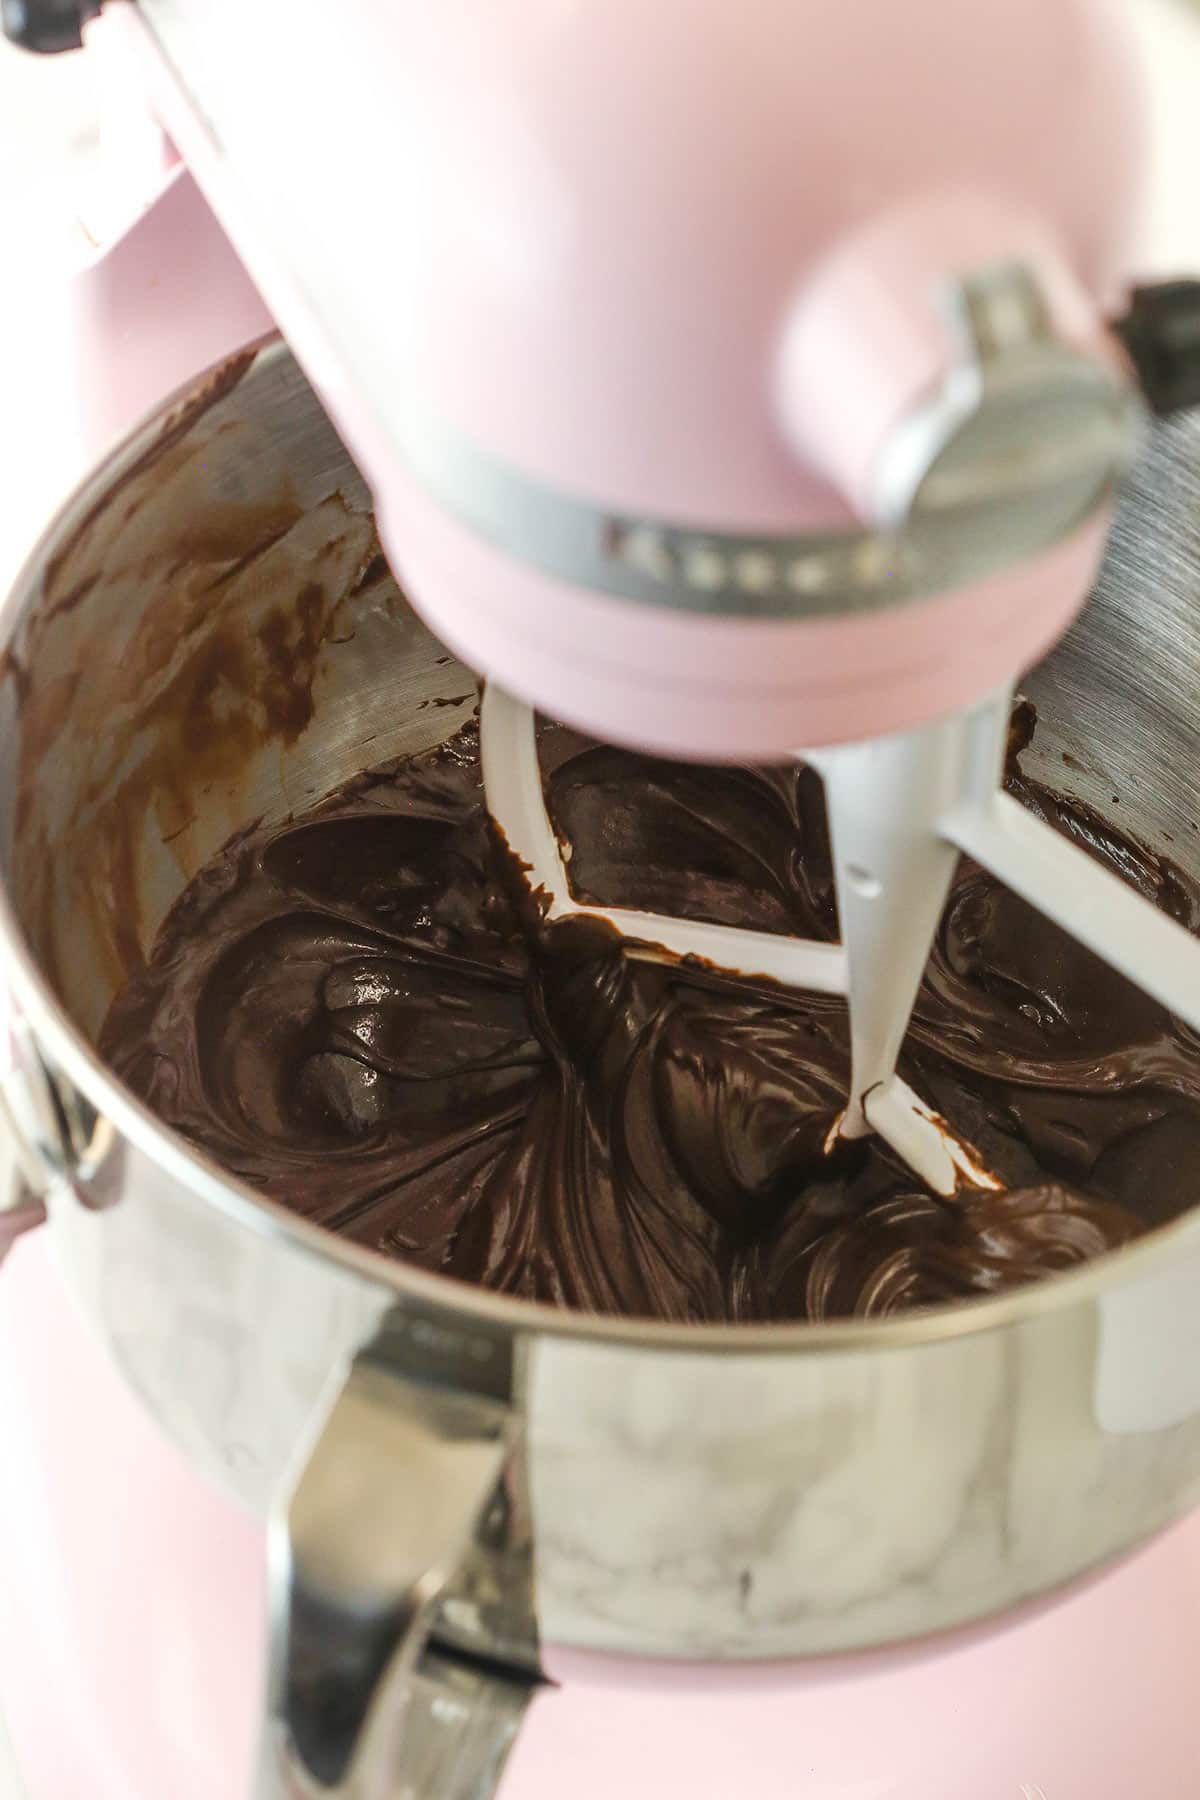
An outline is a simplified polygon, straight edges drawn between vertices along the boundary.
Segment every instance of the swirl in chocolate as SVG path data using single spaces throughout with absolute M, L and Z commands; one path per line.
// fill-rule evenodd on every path
M 695 965 L 629 957 L 612 931 L 589 919 L 543 924 L 485 816 L 474 726 L 436 751 L 361 779 L 306 817 L 239 837 L 190 884 L 166 922 L 150 963 L 114 1002 L 101 1041 L 115 1068 L 167 1123 L 254 1186 L 311 1220 L 382 1251 L 510 1293 L 594 1311 L 683 1320 L 758 1320 L 870 1315 L 1004 1290 L 1090 1258 L 1186 1208 L 1200 1161 L 1200 1047 L 1164 1010 L 969 863 L 959 870 L 905 1049 L 904 1071 L 1008 1183 L 1007 1191 L 936 1200 L 875 1140 L 825 1148 L 847 1088 L 845 1005 Z M 572 880 L 581 898 L 784 932 L 833 937 L 835 911 L 819 785 L 809 771 L 679 767 L 606 748 L 549 725 L 539 740 L 551 814 L 573 847 Z M 1193 928 L 1200 919 L 1200 894 L 1180 874 L 1088 813 L 1022 781 L 1020 797 Z

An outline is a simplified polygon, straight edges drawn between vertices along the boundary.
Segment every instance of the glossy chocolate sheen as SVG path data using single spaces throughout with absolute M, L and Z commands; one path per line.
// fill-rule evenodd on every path
M 1005 1193 L 934 1200 L 883 1146 L 871 1140 L 824 1149 L 849 1075 L 845 1004 L 685 963 L 636 959 L 597 921 L 544 924 L 484 812 L 474 725 L 434 752 L 361 778 L 308 816 L 239 837 L 190 884 L 166 922 L 151 960 L 114 1003 L 101 1038 L 104 1054 L 161 1118 L 230 1170 L 310 1220 L 380 1250 L 505 1292 L 588 1310 L 678 1320 L 774 1320 L 875 1314 L 1005 1290 L 1092 1257 L 1186 1208 L 1200 1164 L 1200 1044 L 1159 1006 L 969 863 L 960 868 L 906 1045 L 904 1072 L 1010 1185 Z M 833 937 L 835 912 L 820 784 L 806 770 L 681 767 L 618 751 L 547 725 L 539 741 L 552 815 L 573 848 L 572 877 L 579 897 L 775 931 Z M 1009 784 L 1022 800 L 1190 927 L 1200 924 L 1200 888 L 1093 814 L 1026 782 L 1014 761 Z

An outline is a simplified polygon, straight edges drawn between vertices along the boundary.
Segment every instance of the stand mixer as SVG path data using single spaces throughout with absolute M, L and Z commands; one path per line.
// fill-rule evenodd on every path
M 348 15 L 343 43 L 310 45 L 274 7 L 154 10 L 142 11 L 209 123 L 207 146 L 179 140 L 216 199 L 263 290 L 371 476 L 385 540 L 416 604 L 442 639 L 497 684 L 600 736 L 687 757 L 773 757 L 801 751 L 824 775 L 848 968 L 825 947 L 772 963 L 783 980 L 851 994 L 853 1074 L 843 1133 L 880 1132 L 936 1192 L 985 1175 L 895 1074 L 895 1061 L 959 850 L 966 851 L 1183 1017 L 1200 1027 L 1200 954 L 1190 937 L 997 795 L 1013 681 L 1063 630 L 1095 577 L 1116 484 L 1137 443 L 1137 383 L 1119 337 L 1104 326 L 1138 168 L 1134 95 L 1099 13 L 1054 12 L 1035 78 L 1019 13 L 934 21 L 939 55 L 900 83 L 912 21 L 881 23 L 871 57 L 834 11 L 760 22 L 750 41 L 733 19 L 641 21 L 636 51 L 607 24 L 579 20 L 564 44 L 540 15 L 524 31 L 464 8 L 425 26 Z M 312 90 L 314 49 L 333 111 L 358 96 L 354 160 L 396 170 L 395 231 L 384 238 L 356 198 L 332 196 L 342 169 L 293 114 Z M 1179 330 L 1194 296 L 1144 294 L 1125 328 L 1160 399 L 1186 403 L 1199 388 Z M 511 794 L 529 717 L 484 707 L 492 811 L 521 856 L 535 796 Z M 1008 121 L 1064 66 L 1076 77 L 1059 158 L 1045 142 L 1024 163 Z M 947 154 L 984 40 L 990 46 L 986 130 L 969 133 L 948 179 Z M 880 90 L 855 98 L 852 148 L 830 146 L 829 98 L 841 134 L 854 71 Z M 281 92 L 267 113 L 244 81 L 271 56 Z M 380 252 L 376 279 L 348 278 L 368 228 Z M 388 102 L 398 66 L 417 98 L 397 122 Z M 536 878 L 562 888 L 545 853 L 532 859 Z M 613 145 L 614 106 L 632 121 Z M 1045 194 L 1046 159 L 1065 191 Z M 756 969 L 770 948 L 744 946 Z M 783 82 L 760 59 L 794 69 Z
M 966 852 L 1200 1031 L 1200 945 L 999 791 L 1014 684 L 1072 624 L 1097 576 L 1119 485 L 1136 452 L 1146 401 L 1160 414 L 1200 400 L 1198 304 L 1186 284 L 1132 298 L 1125 242 L 1137 202 L 1140 127 L 1122 33 L 1101 5 L 526 8 L 519 18 L 460 1 L 425 14 L 354 0 L 334 30 L 292 7 L 148 0 L 110 5 L 88 29 L 148 110 L 124 121 L 137 191 L 82 288 L 81 337 L 97 440 L 128 424 L 175 380 L 256 339 L 275 319 L 369 483 L 389 558 L 439 641 L 489 678 L 480 715 L 488 806 L 554 914 L 581 909 L 543 803 L 534 742 L 534 708 L 601 736 L 676 757 L 812 762 L 824 779 L 843 939 L 840 947 L 633 915 L 611 916 L 640 954 L 676 953 L 846 996 L 851 1007 L 852 1086 L 838 1132 L 877 1132 L 937 1194 L 996 1184 L 977 1154 L 896 1075 L 897 1055 L 959 852 Z M 452 1391 L 436 1430 L 418 1404 L 358 1431 L 383 1372 L 397 1388 L 394 1324 L 371 1310 L 347 1322 L 332 1367 L 344 1385 L 298 1399 L 275 1508 L 277 1627 L 261 1792 L 382 1797 L 431 1691 L 435 1719 L 445 1614 L 414 1676 L 432 1607 L 515 1452 L 511 1380 L 414 1379 Z M 58 1183 L 79 1192 L 112 1177 L 111 1135 L 133 1132 L 118 1103 L 92 1104 L 83 1056 L 46 1043 L 23 952 L 14 954 L 18 1031 L 7 1099 L 54 1225 Z M 698 1633 L 695 1654 L 806 1657 L 816 1706 L 846 1705 L 881 1673 L 820 1659 L 991 1616 L 1136 1542 L 1148 1526 L 1121 1526 L 1102 1554 L 1065 1555 L 1036 1576 L 839 1634 L 809 1620 L 776 1641 Z M 393 1466 L 439 1471 L 446 1544 L 405 1544 L 398 1559 L 364 1530 L 368 1567 L 333 1562 L 318 1530 L 331 1483 L 369 1437 L 380 1467 L 360 1483 L 364 1516 L 394 1442 Z M 91 352 L 111 328 L 113 304 L 162 318 L 143 272 L 203 254 L 163 335 L 178 344 L 175 377 L 137 335 L 106 375 Z M 530 1663 L 475 1642 L 490 1756 L 526 1702 Z M 824 1796 L 942 1793 L 831 1744 L 807 1791 Z M 387 1654 L 368 1679 L 345 1635 L 372 1587 Z M 1072 1602 L 1117 1640 L 1129 1570 Z M 1004 1637 L 955 1647 L 964 1692 L 1005 1662 Z M 1099 1792 L 1033 1771 L 997 1777 L 996 1796 Z M 883 1668 L 891 1712 L 945 1650 Z M 314 1658 L 354 1728 L 313 1726 Z M 1162 1734 L 1164 1778 L 1195 1766 L 1185 1720 Z M 1189 1463 L 1154 1517 L 1156 1526 L 1198 1496 Z M 573 1684 L 541 1616 L 540 1670 Z M 779 1718 L 780 1686 L 764 1675 L 750 1711 Z M 945 1776 L 943 1792 L 984 1794 L 978 1768 Z M 165 1411 L 146 1372 L 116 1348 L 153 1412 Z M 636 1633 L 567 1646 L 637 1654 Z M 626 1676 L 591 1672 L 572 1691 L 622 1690 Z M 112 1236 L 130 1209 L 85 1201 Z M 418 1684 L 397 1740 L 394 1688 Z M 438 1283 L 416 1284 L 440 1331 Z M 22 30 L 70 9 L 23 8 Z M 223 375 L 209 385 L 210 416 L 224 403 Z

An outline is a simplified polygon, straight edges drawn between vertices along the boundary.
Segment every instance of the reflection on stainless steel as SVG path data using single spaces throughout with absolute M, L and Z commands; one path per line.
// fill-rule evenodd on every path
M 210 384 L 205 406 L 137 434 L 64 509 L 0 615 L 0 937 L 20 1009 L 61 1098 L 78 1167 L 46 1196 L 59 1257 L 87 1314 L 148 1409 L 195 1463 L 265 1515 L 320 1435 L 335 1378 L 387 1327 L 397 1433 L 418 1429 L 415 1392 L 479 1388 L 479 1370 L 514 1353 L 520 1375 L 510 1396 L 522 1443 L 485 1506 L 499 1464 L 477 1469 L 475 1542 L 451 1575 L 443 1544 L 400 1534 L 393 1548 L 412 1581 L 423 1559 L 447 1577 L 433 1631 L 457 1650 L 532 1672 L 538 1641 L 680 1657 L 795 1657 L 893 1641 L 993 1614 L 1132 1547 L 1200 1500 L 1200 1370 L 1178 1356 L 1200 1301 L 1200 1218 L 1189 1217 L 1078 1273 L 952 1312 L 816 1327 L 691 1329 L 586 1319 L 496 1298 L 358 1251 L 269 1206 L 168 1135 L 107 1076 L 89 1046 L 114 989 L 190 876 L 248 820 L 282 817 L 371 764 L 439 742 L 469 713 L 471 678 L 426 632 L 385 574 L 363 579 L 373 540 L 365 490 L 287 351 L 276 346 Z M 1200 654 L 1200 425 L 1161 426 L 1131 481 L 1098 597 L 1064 644 L 1025 684 L 1042 711 L 1030 773 L 1126 817 L 1193 874 L 1200 870 L 1195 672 Z M 264 619 L 296 631 L 290 607 L 307 584 L 311 638 L 295 642 L 305 704 L 282 704 L 259 645 Z M 1113 1385 L 1136 1349 L 1137 1382 Z M 463 1490 L 460 1543 L 475 1516 Z M 181 713 L 204 728 L 184 740 Z
M 430 1634 L 448 1649 L 471 1653 L 486 1645 L 488 1654 L 512 1673 L 534 1678 L 538 1670 L 538 1629 L 533 1582 L 533 1550 L 532 1527 L 520 1458 L 515 1456 L 509 1461 L 478 1521 L 473 1538 L 446 1583 L 436 1607 Z
M 404 1715 L 404 1734 L 388 1800 L 485 1800 L 493 1794 L 525 1710 L 535 1690 L 532 1683 L 499 1671 L 471 1666 L 432 1649 L 427 1651 L 411 1680 Z

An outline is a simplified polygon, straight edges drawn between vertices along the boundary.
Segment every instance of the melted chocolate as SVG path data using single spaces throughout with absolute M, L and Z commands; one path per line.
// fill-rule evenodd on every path
M 1095 1256 L 1190 1205 L 1200 1158 L 1200 1045 L 1160 1007 L 971 864 L 959 870 L 906 1045 L 903 1070 L 1010 1185 L 1007 1192 L 934 1200 L 878 1141 L 824 1147 L 847 1090 L 848 1054 L 844 1003 L 723 975 L 702 964 L 634 959 L 601 923 L 576 919 L 545 927 L 485 817 L 474 726 L 434 752 L 361 779 L 308 816 L 236 839 L 190 884 L 166 922 L 150 964 L 115 1001 L 102 1035 L 103 1053 L 164 1120 L 235 1173 L 304 1216 L 369 1246 L 506 1292 L 584 1309 L 683 1320 L 820 1318 L 881 1313 L 1003 1290 Z M 551 814 L 573 846 L 572 880 L 580 897 L 776 931 L 833 937 L 835 912 L 820 787 L 808 771 L 678 767 L 597 745 L 555 726 L 539 740 Z M 1200 923 L 1200 889 L 1091 813 L 1030 784 L 1013 769 L 1021 799 L 1193 929 Z

